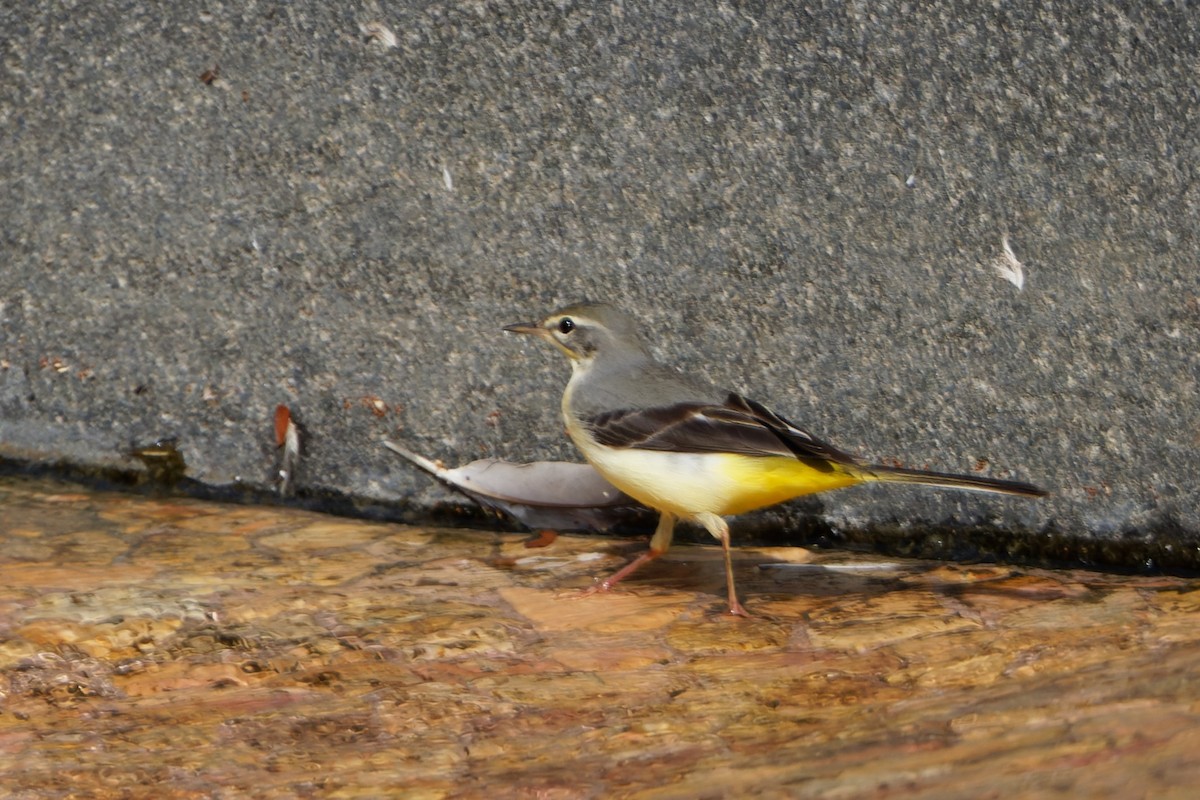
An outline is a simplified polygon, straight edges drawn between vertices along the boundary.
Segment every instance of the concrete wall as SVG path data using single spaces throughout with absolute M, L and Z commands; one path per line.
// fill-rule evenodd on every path
M 1200 144 L 1200 12 L 1186 4 L 1046 3 L 1033 7 L 968 3 L 618 3 L 12 3 L 0 8 L 0 444 L 8 456 L 126 467 L 129 443 L 176 435 L 194 479 L 268 484 L 272 475 L 271 411 L 286 402 L 309 429 L 301 484 L 430 508 L 447 496 L 378 445 L 385 434 L 453 464 L 488 454 L 518 460 L 575 458 L 556 415 L 567 366 L 553 353 L 500 334 L 499 327 L 584 297 L 614 300 L 644 318 L 662 357 L 755 397 L 842 446 L 874 459 L 1035 480 L 1056 492 L 1043 503 L 879 487 L 836 493 L 790 511 L 841 529 L 981 525 L 1003 532 L 1066 536 L 1079 543 L 1140 541 L 1195 565 L 1199 524 L 1197 383 L 1200 304 L 1196 231 Z M 1025 271 L 1023 291 L 992 269 L 1006 240 Z

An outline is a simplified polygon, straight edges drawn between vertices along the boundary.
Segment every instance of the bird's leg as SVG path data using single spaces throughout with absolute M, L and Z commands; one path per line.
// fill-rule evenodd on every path
M 696 520 L 702 524 L 714 537 L 720 541 L 723 547 L 729 606 L 729 614 L 745 617 L 751 616 L 740 603 L 737 597 L 733 572 L 730 544 L 730 533 L 728 523 L 718 515 L 710 513 L 703 513 L 696 516 Z
M 661 556 L 669 549 L 673 536 L 675 521 L 674 515 L 666 512 L 661 512 L 659 523 L 651 540 L 649 550 L 636 558 L 620 570 L 591 589 L 587 593 L 606 591 L 633 573 L 645 564 Z

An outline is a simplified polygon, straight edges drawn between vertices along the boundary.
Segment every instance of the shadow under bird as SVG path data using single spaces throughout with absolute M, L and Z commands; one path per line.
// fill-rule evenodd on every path
M 1033 497 L 1046 496 L 1046 491 L 1027 483 L 870 464 L 819 439 L 753 400 L 709 387 L 655 361 L 645 347 L 637 320 L 611 305 L 584 302 L 558 310 L 538 322 L 507 325 L 505 331 L 536 336 L 552 343 L 571 360 L 573 371 L 562 398 L 562 412 L 568 434 L 584 456 L 612 485 L 661 514 L 648 550 L 592 590 L 606 590 L 668 550 L 677 518 L 697 522 L 723 544 L 730 614 L 747 615 L 736 594 L 730 551 L 730 528 L 724 517 L 769 506 L 800 496 L 871 482 L 907 483 Z

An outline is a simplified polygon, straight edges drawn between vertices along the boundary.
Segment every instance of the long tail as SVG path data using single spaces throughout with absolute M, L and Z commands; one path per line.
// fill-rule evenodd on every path
M 872 465 L 863 469 L 864 480 L 872 481 L 917 484 L 974 491 L 998 493 L 1028 497 L 1043 497 L 1048 495 L 1047 491 L 1029 483 L 955 474 L 943 473 L 878 465 Z

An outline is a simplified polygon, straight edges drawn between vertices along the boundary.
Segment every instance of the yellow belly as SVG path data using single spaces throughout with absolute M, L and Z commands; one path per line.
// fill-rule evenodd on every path
M 772 505 L 801 496 L 847 487 L 861 482 L 863 478 L 836 465 L 831 471 L 819 470 L 798 460 L 784 457 L 756 457 L 732 455 L 718 455 L 723 460 L 720 469 L 737 488 L 728 499 L 720 514 L 737 514 Z
M 586 458 L 610 482 L 630 496 L 650 507 L 686 518 L 702 513 L 725 515 L 739 514 L 779 503 L 799 496 L 841 488 L 861 482 L 863 477 L 838 467 L 830 471 L 822 471 L 789 457 L 756 457 L 717 453 L 679 453 L 606 447 L 577 441 Z

